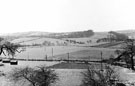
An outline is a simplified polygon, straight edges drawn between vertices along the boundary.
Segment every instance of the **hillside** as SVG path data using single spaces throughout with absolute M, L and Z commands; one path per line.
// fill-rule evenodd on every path
M 72 38 L 58 38 L 60 39 L 56 38 L 42 37 L 32 36 L 34 37 L 29 36 L 31 37 L 18 37 L 12 40 L 9 41 L 13 43 L 18 43 L 24 45 L 28 45 L 41 44 L 39 45 L 45 44 L 47 47 L 47 43 L 49 45 L 55 45 L 56 47 L 56 45 L 60 46 L 63 45 L 61 46 L 65 45 L 69 45 L 82 46 L 88 46 L 97 45 L 96 41 L 101 38 L 103 38 L 107 36 L 107 33 L 98 33 L 100 32 L 94 34 L 94 35 L 90 37 L 86 37 Z M 99 43 L 97 44 L 102 44 L 100 43 Z
M 87 34 L 93 32 L 90 30 L 87 31 L 79 31 L 75 32 L 59 33 L 55 33 L 39 32 L 33 32 L 35 31 L 30 32 L 16 33 L 6 35 L 3 37 L 13 43 L 17 43 L 25 45 L 40 45 L 44 44 L 46 46 L 61 46 L 66 45 L 83 46 L 95 46 L 97 45 L 102 46 L 102 44 L 105 44 L 109 42 L 103 42 L 97 43 L 98 38 L 99 39 L 106 38 L 108 36 L 108 32 L 94 32 L 93 36 L 92 34 Z M 115 32 L 122 33 L 123 33 L 129 36 L 133 36 L 135 32 L 135 31 L 129 31 L 131 30 L 127 31 L 129 30 L 125 31 L 117 31 Z
M 56 38 L 78 38 L 85 37 L 89 37 L 94 35 L 94 32 L 92 30 L 89 30 L 85 31 L 80 31 L 74 32 L 60 33 L 54 33 L 49 35 L 49 37 Z
M 86 30 L 88 31 L 83 31 L 69 32 L 59 33 L 55 33 L 43 32 L 37 31 L 23 32 L 9 34 L 1 35 L 1 36 L 5 38 L 10 37 L 39 37 L 54 38 L 76 38 L 85 37 L 89 37 L 94 35 L 94 32 L 91 30 Z
M 119 31 L 117 32 L 123 33 L 132 38 L 135 38 L 135 30 L 121 30 L 123 31 Z
M 11 41 L 13 43 L 17 43 L 23 45 L 42 45 L 49 46 L 53 46 L 60 45 L 58 46 L 63 45 L 65 45 L 63 44 L 67 45 L 67 42 L 63 40 L 59 39 L 52 38 L 40 37 L 20 37 L 22 38 L 18 38 Z

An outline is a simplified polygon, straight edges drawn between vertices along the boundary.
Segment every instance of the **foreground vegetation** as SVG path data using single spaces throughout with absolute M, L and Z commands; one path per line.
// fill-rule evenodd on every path
M 21 81 L 25 81 L 23 82 L 27 81 L 33 86 L 51 86 L 51 84 L 56 82 L 57 79 L 58 81 L 58 76 L 57 75 L 53 70 L 49 69 L 44 66 L 39 66 L 41 67 L 37 67 L 37 69 L 32 68 L 30 67 L 18 68 L 14 68 L 13 71 L 12 70 L 9 76 L 9 79 L 15 82 Z
M 80 86 L 117 86 L 117 82 L 119 81 L 119 78 L 115 71 L 109 66 L 106 65 L 104 69 L 102 70 L 100 70 L 94 67 L 96 65 L 89 67 L 87 71 L 85 72 L 83 72 L 83 76 L 82 85 Z

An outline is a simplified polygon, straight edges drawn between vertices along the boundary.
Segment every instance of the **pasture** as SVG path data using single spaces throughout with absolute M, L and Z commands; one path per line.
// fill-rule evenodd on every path
M 69 68 L 70 66 L 71 68 L 71 64 L 73 67 L 73 64 L 68 63 L 70 64 L 68 66 L 66 65 L 65 67 L 69 67 L 67 68 L 68 69 L 62 68 L 54 69 L 58 75 L 59 76 L 59 80 L 54 84 L 51 86 L 81 86 L 79 85 L 83 82 L 81 81 L 83 77 L 82 75 L 82 72 L 86 71 L 86 69 L 75 69 L 77 68 L 73 69 Z M 8 77 L 8 75 L 12 69 L 12 68 L 16 67 L 20 67 L 29 66 L 33 67 L 41 65 L 44 65 L 49 66 L 56 65 L 56 67 L 58 63 L 48 62 L 36 62 L 24 61 L 20 61 L 19 64 L 20 65 L 12 66 L 8 64 L 5 64 L 5 66 L 0 67 L 1 71 L 4 71 L 7 75 Z M 134 73 L 131 72 L 131 70 L 126 69 L 118 67 L 115 67 L 114 70 L 116 70 L 119 75 L 120 73 L 120 78 L 121 80 L 126 82 L 127 80 L 134 81 L 135 78 Z M 14 83 L 9 80 L 6 76 L 2 76 L 1 78 L 0 76 L 0 86 L 27 86 L 30 84 L 27 82 L 20 82 Z M 74 65 L 74 66 L 78 68 L 79 65 Z M 60 66 L 63 66 L 63 64 L 60 64 Z M 98 66 L 100 66 L 99 64 Z
M 84 69 L 78 69 L 80 70 L 76 69 L 55 69 L 55 70 L 59 77 L 59 80 L 56 82 L 57 83 L 51 86 L 79 86 L 81 83 L 82 76 L 81 73 L 82 71 L 83 73 Z M 58 64 L 60 62 L 54 62 L 38 61 L 19 61 L 19 64 L 17 65 L 10 65 L 5 63 L 3 67 L 2 65 L 0 68 L 0 71 L 2 71 L 8 75 L 13 68 L 18 67 L 22 67 L 27 66 L 34 67 L 42 65 L 44 65 L 48 67 L 54 65 L 54 64 Z M 27 82 L 23 83 L 25 82 L 12 83 L 14 82 L 9 81 L 9 79 L 7 77 L 3 76 L 1 77 L 0 78 L 0 86 L 28 86 L 29 83 Z
M 70 46 L 69 46 L 51 46 L 47 47 L 28 47 L 25 49 L 27 50 L 20 53 L 16 53 L 16 54 L 15 58 L 22 59 L 46 59 L 46 55 L 47 57 L 47 59 L 59 59 L 59 60 L 63 59 L 67 59 L 68 57 L 68 52 L 69 54 L 69 58 L 72 59 L 85 59 L 85 60 L 89 59 L 87 60 L 98 59 L 96 60 L 100 59 L 101 55 L 101 50 L 103 53 L 103 57 L 104 59 L 109 58 L 110 58 L 111 55 L 115 55 L 113 56 L 117 55 L 114 53 L 115 49 L 98 48 L 86 47 Z

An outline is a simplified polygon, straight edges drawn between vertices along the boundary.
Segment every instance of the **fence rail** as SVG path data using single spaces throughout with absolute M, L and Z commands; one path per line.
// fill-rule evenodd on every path
M 102 61 L 98 61 L 92 60 L 94 61 L 90 60 L 69 60 L 65 59 L 61 60 L 57 59 L 59 60 L 55 59 L 46 59 L 48 60 L 44 59 L 24 59 L 10 58 L 0 57 L 1 59 L 0 60 L 5 59 L 15 60 L 22 61 L 60 61 L 58 62 L 62 61 L 69 62 L 75 62 L 73 63 L 79 62 L 83 63 L 94 62 L 100 62 Z

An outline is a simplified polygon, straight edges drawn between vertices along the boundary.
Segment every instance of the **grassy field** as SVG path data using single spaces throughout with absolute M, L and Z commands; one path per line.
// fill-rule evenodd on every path
M 40 39 L 39 37 L 21 37 L 23 38 L 18 38 L 11 41 L 13 43 L 22 43 L 32 41 Z
M 79 86 L 81 84 L 82 76 L 81 72 L 85 71 L 85 70 L 67 69 L 68 70 L 64 69 L 57 69 L 55 70 L 59 77 L 59 80 L 54 84 L 51 86 Z M 22 82 L 14 83 L 9 80 L 5 77 L 0 77 L 1 82 L 0 80 L 0 86 L 29 86 L 29 83 L 27 82 L 23 83 L 25 82 Z
M 42 66 L 40 65 L 50 66 L 56 64 L 58 64 L 58 62 L 51 62 L 39 61 L 41 62 L 35 61 L 20 61 L 19 60 L 18 65 L 10 65 L 9 63 L 5 63 L 3 64 L 5 65 L 0 67 L 0 71 L 2 71 L 7 74 L 6 78 L 5 76 L 0 77 L 0 86 L 30 86 L 28 84 L 30 83 L 26 82 L 25 83 L 23 82 L 14 83 L 10 81 L 7 77 L 10 72 L 13 68 L 19 67 L 23 67 L 27 66 L 31 67 Z
M 54 46 L 50 47 L 30 47 L 25 49 L 27 50 L 21 53 L 18 53 L 16 56 L 16 58 L 22 58 L 29 59 L 27 58 L 32 59 L 36 58 L 39 59 L 45 59 L 46 55 L 49 57 L 57 55 L 64 54 L 77 51 L 82 50 L 89 49 L 87 48 L 79 47 L 71 46 L 73 47 L 69 46 Z
M 58 74 L 59 78 L 59 80 L 53 85 L 51 86 L 80 86 L 82 78 L 82 72 L 86 71 L 87 67 L 87 66 L 85 63 L 84 65 L 80 64 L 70 63 L 72 64 L 68 63 L 63 63 L 65 64 L 61 63 L 59 64 L 56 62 L 39 62 L 23 61 L 19 61 L 19 64 L 15 66 L 12 65 L 12 66 L 8 64 L 5 64 L 5 66 L 3 66 L 0 68 L 2 72 L 3 71 L 8 75 L 12 69 L 12 68 L 17 67 L 21 67 L 28 66 L 33 67 L 41 65 L 45 65 L 49 67 L 50 65 L 50 68 L 54 69 L 57 74 Z M 4 77 L 0 77 L 0 86 L 28 86 L 28 82 L 23 83 L 23 82 L 14 83 L 9 80 L 7 79 L 9 78 Z M 58 65 L 64 67 L 62 68 L 58 68 Z M 85 69 L 83 68 L 85 65 Z M 81 68 L 78 67 L 82 66 L 81 67 Z M 55 67 L 55 68 L 51 68 L 53 67 Z
M 101 48 L 103 49 L 95 48 L 87 48 L 89 49 L 81 50 L 69 53 L 69 59 L 74 60 L 78 59 L 85 60 L 93 60 L 91 61 L 96 60 L 101 60 L 100 56 L 101 58 L 101 50 L 103 54 L 102 55 L 103 59 L 107 59 L 110 58 L 111 55 L 117 55 L 113 52 L 116 50 L 112 49 L 107 49 Z M 65 54 L 57 55 L 54 57 L 52 58 L 57 59 L 67 59 L 68 57 L 68 55 L 64 53 Z
M 64 62 L 50 66 L 49 67 L 49 68 L 58 69 L 87 69 L 90 65 L 90 64 L 76 63 L 69 63 Z
M 116 55 L 114 53 L 115 49 L 98 48 L 86 47 L 70 46 L 69 46 L 52 46 L 48 47 L 28 47 L 25 49 L 27 50 L 20 53 L 16 53 L 16 54 L 15 58 L 22 59 L 45 59 L 47 54 L 48 59 L 66 59 L 68 58 L 68 54 L 66 53 L 69 53 L 69 59 L 83 59 L 87 60 L 86 59 L 90 60 L 97 59 L 97 60 L 100 59 L 101 55 L 101 50 L 103 53 L 103 57 L 104 59 L 108 58 L 112 55 Z M 4 56 L 3 54 L 2 56 Z M 8 56 L 7 57 L 8 59 Z
M 50 66 L 60 63 L 58 62 L 53 62 L 39 61 L 18 61 L 18 65 L 11 65 L 8 63 L 4 63 L 4 66 L 0 66 L 0 71 L 9 72 L 12 68 L 19 67 L 26 67 L 24 66 L 34 67 L 43 65 L 47 67 Z M 1 61 L 0 64 L 2 63 Z
M 58 66 L 57 63 L 52 63 L 56 65 L 53 67 L 57 67 L 55 68 L 53 68 L 58 75 L 59 76 L 59 80 L 54 84 L 51 86 L 81 86 L 79 85 L 83 82 L 81 81 L 83 77 L 82 72 L 85 72 L 86 70 L 87 69 L 79 68 L 77 67 L 81 65 L 79 65 L 67 63 L 63 64 L 63 62 L 61 65 L 61 62 Z M 125 82 L 129 80 L 129 81 L 133 81 L 134 83 L 135 78 L 135 74 L 130 70 L 125 68 L 117 67 L 113 69 L 118 71 L 116 72 L 120 75 L 120 79 L 124 81 Z M 9 74 L 10 70 L 15 67 L 19 67 L 26 66 L 26 63 L 30 65 L 28 66 L 37 66 L 42 64 L 41 63 L 43 64 L 42 65 L 45 64 L 49 66 L 50 64 L 50 66 L 53 64 L 49 63 L 45 62 L 45 63 L 39 62 L 33 62 L 35 63 L 31 62 L 33 63 L 29 62 L 25 62 L 23 61 L 17 66 L 9 66 L 8 64 L 3 67 L 0 68 L 2 70 L 8 74 Z M 23 82 L 14 83 L 9 80 L 8 78 L 4 77 L 0 77 L 0 86 L 28 86 L 29 83 L 27 82 L 23 83 Z M 57 68 L 60 66 L 65 67 L 63 68 Z M 84 66 L 85 65 L 81 66 L 84 67 Z M 37 65 L 32 65 L 35 64 Z M 98 66 L 100 66 L 99 64 Z
M 59 80 L 53 85 L 51 86 L 78 86 L 82 83 L 81 82 L 82 77 L 81 72 L 85 70 L 81 69 L 77 70 L 79 69 L 55 69 L 55 70 L 59 77 Z M 13 65 L 5 64 L 5 66 L 2 66 L 1 65 L 0 70 L 3 71 L 8 75 L 12 69 L 13 68 L 18 67 L 22 67 L 27 66 L 34 67 L 42 65 L 51 66 L 55 64 L 58 64 L 58 62 L 48 62 L 42 61 L 44 62 L 40 61 L 41 62 L 36 61 L 32 62 L 34 61 L 19 61 L 19 64 L 17 65 Z M 0 86 L 28 86 L 28 82 L 23 83 L 23 82 L 14 83 L 9 80 L 7 79 L 9 78 L 4 77 L 0 77 Z
M 80 86 L 80 84 L 82 83 L 81 79 L 82 81 L 82 76 L 81 72 L 86 71 L 84 70 L 80 69 L 82 70 L 74 69 L 55 69 L 58 74 L 60 78 L 58 82 L 57 80 L 57 83 L 53 86 Z

